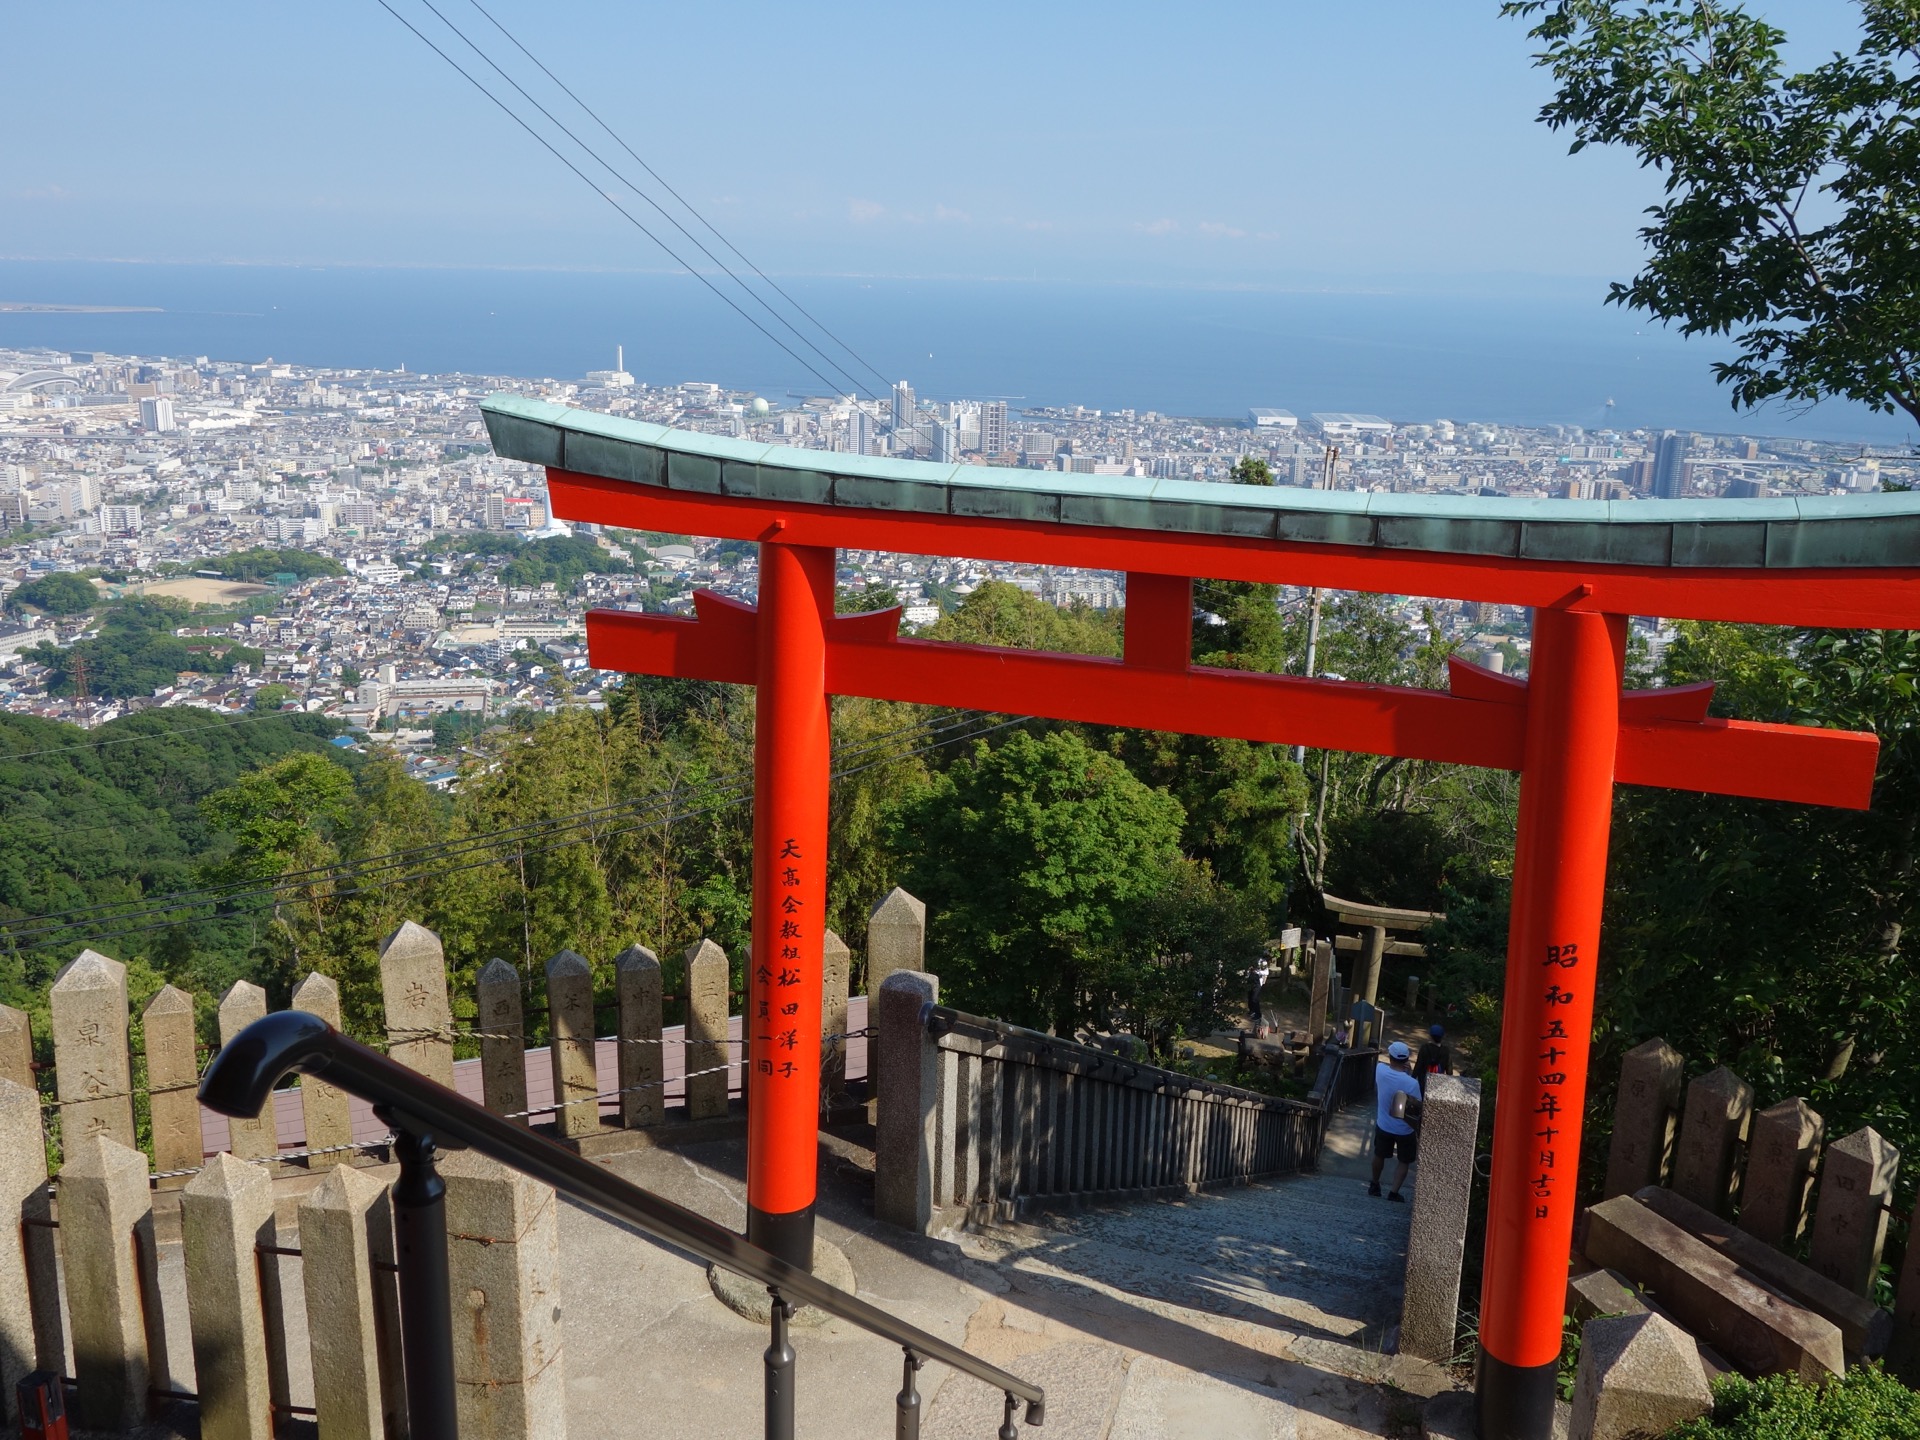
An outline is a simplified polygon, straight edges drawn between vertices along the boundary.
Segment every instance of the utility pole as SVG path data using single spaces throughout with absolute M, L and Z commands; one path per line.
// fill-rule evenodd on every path
M 1313 845 L 1312 884 L 1316 890 L 1323 887 L 1326 852 L 1325 817 L 1330 759 L 1329 753 L 1323 750 L 1317 786 Z M 1312 678 L 1315 672 L 1324 593 L 1320 586 L 1310 589 L 1307 642 L 1303 671 L 1305 678 Z M 1319 488 L 1333 490 L 1340 448 L 1330 444 L 1325 450 Z M 1295 746 L 1293 757 L 1296 764 L 1304 766 L 1306 746 Z M 1301 841 L 1304 846 L 1306 840 L 1304 814 L 1301 818 Z
M 1307 641 L 1303 674 L 1305 678 L 1313 678 L 1316 666 L 1318 641 L 1321 619 L 1323 592 L 1321 588 L 1315 587 L 1310 590 Z M 1325 451 L 1319 488 L 1331 491 L 1339 455 L 1339 447 L 1329 445 Z M 1296 764 L 1304 764 L 1305 745 L 1295 747 L 1293 758 Z

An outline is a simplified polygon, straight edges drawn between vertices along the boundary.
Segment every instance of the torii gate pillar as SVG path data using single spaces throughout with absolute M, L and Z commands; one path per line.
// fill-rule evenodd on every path
M 1620 713 L 1626 617 L 1544 607 L 1535 613 L 1528 694 L 1483 1281 L 1483 1323 L 1476 1393 L 1481 1440 L 1534 1440 L 1551 1430 L 1589 1057 Z
M 743 1032 L 748 1040 L 748 1241 L 809 1272 L 813 1262 L 831 736 L 826 685 L 826 628 L 834 613 L 835 553 L 834 549 L 761 542 L 756 658 L 755 794 L 751 957 Z

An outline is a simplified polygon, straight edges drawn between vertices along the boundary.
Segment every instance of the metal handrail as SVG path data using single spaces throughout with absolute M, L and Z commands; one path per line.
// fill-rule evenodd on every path
M 209 1109 L 233 1117 L 257 1117 L 280 1079 L 291 1071 L 317 1077 L 374 1105 L 383 1119 L 426 1143 L 472 1149 L 540 1181 L 591 1208 L 767 1287 L 774 1295 L 776 1334 L 784 1330 L 782 1310 L 805 1303 L 897 1344 L 912 1357 L 936 1360 L 997 1388 L 1008 1397 L 1010 1420 L 1014 1397 L 1025 1403 L 1027 1424 L 1044 1423 L 1045 1391 L 930 1333 L 906 1323 L 750 1243 L 736 1233 L 616 1175 L 563 1146 L 513 1123 L 338 1032 L 320 1016 L 285 1010 L 252 1022 L 221 1049 L 202 1078 L 198 1100 Z

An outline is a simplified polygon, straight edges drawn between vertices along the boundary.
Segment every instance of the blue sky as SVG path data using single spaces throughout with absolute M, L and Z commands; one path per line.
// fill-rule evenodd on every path
M 489 0 L 493 12 L 768 271 L 796 274 L 1009 277 L 1298 288 L 1458 289 L 1622 275 L 1634 266 L 1636 213 L 1657 195 L 1657 181 L 1621 154 L 1566 155 L 1565 143 L 1531 119 L 1547 92 L 1520 23 L 1501 20 L 1492 0 L 1274 0 L 1245 4 L 785 4 L 677 5 Z M 0 149 L 0 255 L 24 258 L 662 268 L 671 263 L 371 0 L 305 4 L 0 1 L 11 133 Z M 1854 8 L 1841 0 L 1766 4 L 1805 58 L 1851 42 Z M 435 2 L 504 61 L 508 46 L 465 0 Z M 445 36 L 420 0 L 390 0 L 438 38 Z

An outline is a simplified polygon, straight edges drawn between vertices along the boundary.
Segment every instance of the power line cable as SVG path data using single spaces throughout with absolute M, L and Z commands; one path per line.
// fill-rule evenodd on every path
M 831 329 L 808 311 L 722 233 L 642 157 L 588 104 L 537 57 L 489 11 L 476 0 L 469 0 L 470 4 L 659 184 L 720 243 L 818 329 L 884 385 L 890 386 L 893 382 Z
M 521 115 L 483 84 L 395 9 L 387 0 L 376 1 L 468 81 L 583 181 L 592 187 L 625 218 L 651 240 L 690 275 L 697 279 L 751 324 L 761 333 L 816 378 L 831 392 L 838 393 L 836 385 L 757 321 L 707 278 L 696 270 L 613 197 L 598 186 L 555 146 Z M 717 265 L 746 293 L 784 325 L 805 345 L 852 384 L 855 391 L 863 393 L 875 403 L 883 403 L 883 397 L 856 380 L 841 366 L 825 354 L 817 344 L 803 335 L 788 321 L 774 312 L 771 306 L 728 267 L 709 251 L 660 205 L 583 141 L 513 80 L 486 52 L 451 22 L 428 0 L 422 0 L 441 22 L 498 73 L 550 121 L 564 133 L 602 168 L 658 211 Z M 910 433 L 917 432 L 932 439 L 928 422 L 909 417 L 905 429 Z M 884 384 L 890 384 L 878 369 L 860 360 Z M 796 306 L 803 315 L 808 313 Z M 834 337 L 836 342 L 845 346 Z
M 608 203 L 631 224 L 760 333 L 832 392 L 837 390 L 835 384 L 771 332 L 710 280 L 695 269 L 615 198 L 607 193 L 544 136 L 431 39 L 396 10 L 388 0 L 375 0 L 378 4 L 411 32 L 483 95 Z
M 482 48 L 449 19 L 431 0 L 419 0 L 447 28 L 544 117 L 621 184 L 649 205 L 716 266 L 771 317 L 857 390 L 865 388 L 811 338 L 804 334 L 751 287 L 682 223 L 649 194 L 610 163 L 523 87 Z
M 176 736 L 216 730 L 233 730 L 245 725 L 271 720 L 296 720 L 299 715 L 270 712 L 230 722 L 159 732 L 149 735 L 118 737 L 69 745 L 22 752 L 0 752 L 0 763 L 47 755 L 99 748 L 112 745 L 149 743 L 172 738 Z

